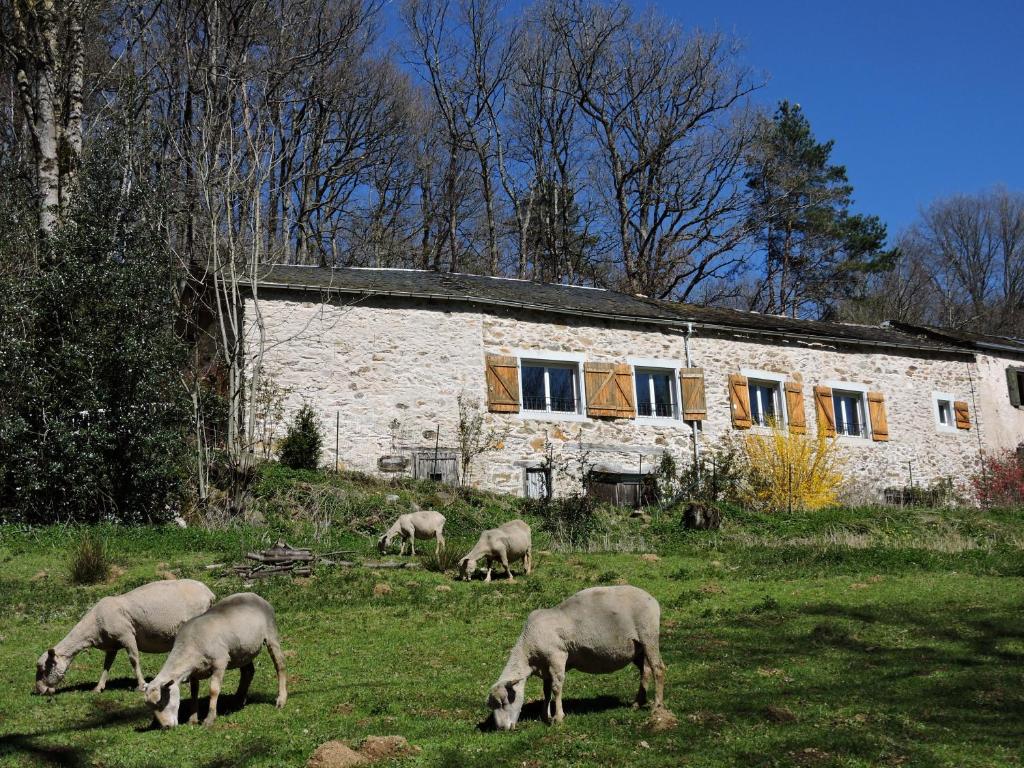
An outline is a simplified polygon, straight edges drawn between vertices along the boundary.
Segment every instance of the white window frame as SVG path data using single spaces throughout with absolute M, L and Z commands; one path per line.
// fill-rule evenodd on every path
M 787 374 L 757 369 L 741 368 L 740 374 L 747 379 L 748 397 L 752 394 L 750 390 L 750 384 L 770 384 L 775 386 L 776 412 L 780 416 L 778 427 L 784 427 L 789 424 L 789 419 L 785 393 L 785 383 L 789 378 Z M 752 427 L 766 429 L 768 425 L 761 425 L 755 422 Z M 753 404 L 751 404 L 751 418 L 753 421 Z
M 933 411 L 936 427 L 936 431 L 941 433 L 958 434 L 954 404 L 956 400 L 955 396 L 949 393 L 933 391 L 932 395 Z M 950 422 L 947 424 L 942 424 L 940 417 L 940 406 L 942 402 L 947 402 L 949 407 L 949 412 Z
M 585 411 L 583 373 L 584 354 L 580 353 L 543 351 L 539 350 L 514 350 L 512 354 L 517 358 L 517 373 L 519 381 L 520 403 L 519 418 L 538 420 L 561 421 L 586 421 Z M 575 369 L 575 391 L 576 411 L 529 410 L 525 408 L 524 402 L 525 396 L 522 377 L 523 364 L 540 363 L 546 367 L 563 367 Z M 545 393 L 546 407 L 550 400 L 549 377 L 545 370 Z
M 632 367 L 632 380 L 634 401 L 635 419 L 636 423 L 643 425 L 654 425 L 677 426 L 681 419 L 681 391 L 679 385 L 679 372 L 681 367 L 679 361 L 653 358 L 627 358 L 627 363 Z M 640 416 L 639 411 L 639 401 L 637 387 L 637 372 L 649 372 L 668 373 L 670 378 L 671 395 L 673 402 L 673 413 L 672 417 L 654 416 Z
M 853 442 L 859 444 L 872 442 L 873 434 L 867 400 L 868 386 L 863 384 L 841 381 L 826 381 L 822 384 L 832 389 L 833 405 L 833 411 L 835 411 L 835 394 L 849 394 L 858 395 L 860 400 L 860 414 L 864 429 L 862 435 L 850 435 L 839 432 L 840 416 L 834 412 L 834 417 L 836 422 L 837 436 L 843 442 Z

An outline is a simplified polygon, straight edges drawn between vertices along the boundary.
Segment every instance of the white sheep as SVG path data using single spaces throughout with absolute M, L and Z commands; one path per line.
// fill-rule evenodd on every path
M 208 726 L 216 720 L 218 699 L 226 669 L 241 668 L 241 678 L 236 696 L 239 707 L 244 705 L 255 670 L 253 661 L 265 644 L 276 669 L 278 681 L 277 709 L 284 708 L 287 698 L 285 667 L 273 608 L 266 600 L 253 593 L 237 593 L 221 600 L 205 613 L 187 622 L 181 627 L 172 649 L 159 673 L 145 688 L 145 699 L 161 726 L 167 729 L 177 725 L 180 702 L 180 683 L 189 679 L 193 708 L 189 723 L 198 723 L 198 689 L 200 679 L 210 678 L 209 712 L 203 723 Z
M 464 580 L 470 580 L 476 569 L 478 560 L 485 559 L 487 571 L 485 581 L 490 582 L 493 561 L 499 561 L 505 570 L 509 581 L 514 581 L 510 567 L 510 563 L 522 560 L 527 576 L 532 572 L 532 543 L 530 526 L 522 520 L 517 519 L 505 523 L 498 528 L 483 531 L 474 547 L 460 562 L 460 570 Z
M 553 608 L 535 610 L 531 613 L 499 679 L 489 691 L 488 704 L 493 713 L 495 727 L 510 731 L 517 723 L 523 704 L 527 678 L 535 674 L 544 681 L 545 721 L 557 723 L 563 719 L 562 692 L 566 671 L 570 669 L 599 674 L 614 672 L 633 662 L 641 671 L 641 683 L 634 707 L 645 704 L 651 677 L 655 680 L 654 710 L 663 707 L 665 667 L 659 651 L 660 607 L 656 599 L 645 591 L 631 585 L 585 588 Z
M 437 551 L 441 550 L 445 544 L 443 533 L 446 518 L 439 512 L 432 510 L 423 510 L 413 504 L 414 511 L 400 516 L 384 534 L 378 539 L 378 548 L 382 555 L 395 538 L 401 537 L 400 555 L 404 555 L 407 542 L 411 544 L 411 554 L 415 556 L 415 540 L 435 538 Z
M 109 672 L 119 649 L 125 648 L 141 691 L 145 683 L 139 660 L 139 652 L 162 653 L 171 649 L 180 626 L 188 620 L 205 612 L 215 600 L 215 596 L 205 584 L 195 580 L 181 579 L 152 582 L 121 595 L 106 597 L 97 602 L 61 641 L 43 653 L 37 661 L 35 692 L 39 694 L 53 694 L 75 656 L 91 647 L 106 651 L 103 670 L 94 691 L 101 692 L 105 687 Z

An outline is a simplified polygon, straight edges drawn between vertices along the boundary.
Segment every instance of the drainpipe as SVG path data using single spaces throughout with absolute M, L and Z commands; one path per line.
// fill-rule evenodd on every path
M 690 422 L 693 452 L 694 472 L 699 471 L 699 447 L 697 423 L 695 420 Z M 689 338 L 694 334 L 693 322 L 687 322 L 686 327 L 686 332 L 684 336 L 684 345 L 685 363 L 687 368 L 692 367 L 689 345 Z

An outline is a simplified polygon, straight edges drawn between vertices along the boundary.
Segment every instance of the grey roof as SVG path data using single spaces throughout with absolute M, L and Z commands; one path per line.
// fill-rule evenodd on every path
M 333 268 L 286 265 L 268 265 L 261 269 L 258 284 L 265 289 L 271 288 L 368 296 L 395 296 L 465 302 L 475 304 L 528 309 L 541 312 L 605 318 L 684 328 L 689 322 L 700 328 L 724 331 L 741 331 L 758 335 L 964 354 L 953 341 L 945 341 L 891 327 L 803 320 L 768 314 L 661 301 L 602 289 L 467 274 L 403 269 Z
M 962 347 L 999 353 L 1004 353 L 1016 356 L 1024 355 L 1024 339 L 1008 336 L 981 334 L 970 331 L 904 323 L 892 323 L 893 327 L 905 332 L 919 335 L 942 342 Z

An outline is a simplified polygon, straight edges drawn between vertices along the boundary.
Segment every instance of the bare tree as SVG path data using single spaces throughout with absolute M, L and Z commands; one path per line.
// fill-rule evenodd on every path
M 25 130 L 31 143 L 39 217 L 39 229 L 44 234 L 52 233 L 69 201 L 80 162 L 83 138 L 83 109 L 85 73 L 84 0 L 12 0 L 0 10 L 0 59 L 12 65 Z
M 739 264 L 733 249 L 748 235 L 744 218 L 746 195 L 740 178 L 744 150 L 751 138 L 752 124 L 746 113 L 746 98 L 754 88 L 748 71 L 736 64 L 737 45 L 723 34 L 684 33 L 677 25 L 652 13 L 637 19 L 624 5 L 604 6 L 573 0 L 565 10 L 549 15 L 561 43 L 563 57 L 571 69 L 573 93 L 590 124 L 601 188 L 621 261 L 622 284 L 629 290 L 659 297 L 690 298 L 706 280 L 722 276 Z

